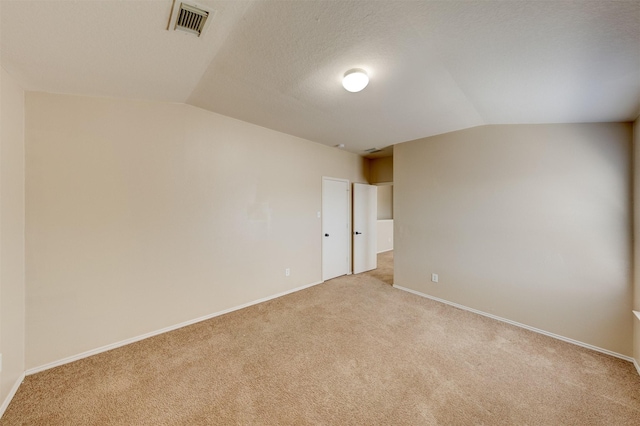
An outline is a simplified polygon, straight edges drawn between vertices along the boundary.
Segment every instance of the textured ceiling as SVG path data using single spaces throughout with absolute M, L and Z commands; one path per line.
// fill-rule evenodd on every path
M 346 144 L 346 149 L 363 155 L 364 150 L 483 124 L 630 121 L 640 114 L 640 1 L 417 1 L 199 1 L 217 11 L 208 32 L 200 38 L 165 30 L 173 0 L 135 1 L 2 1 L 1 43 L 2 65 L 30 90 L 182 102 L 328 145 Z M 367 69 L 372 81 L 362 93 L 349 93 L 340 86 L 342 73 L 354 67 Z

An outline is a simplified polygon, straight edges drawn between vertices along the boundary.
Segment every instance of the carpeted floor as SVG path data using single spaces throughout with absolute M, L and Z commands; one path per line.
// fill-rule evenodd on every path
M 308 289 L 28 377 L 0 421 L 1 425 L 205 425 L 229 424 L 292 425 L 316 424 L 354 425 L 640 425 L 640 377 L 630 363 L 398 290 L 376 277 L 382 271 L 338 278 Z
M 393 285 L 394 281 L 394 262 L 393 251 L 386 251 L 388 252 L 379 253 L 377 256 L 377 269 L 367 272 L 366 275 L 381 281 L 390 285 Z

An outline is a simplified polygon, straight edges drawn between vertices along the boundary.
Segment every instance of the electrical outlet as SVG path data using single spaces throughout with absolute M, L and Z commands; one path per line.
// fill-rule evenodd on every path
M 439 282 L 439 278 L 438 274 L 432 273 L 431 276 L 431 281 L 435 283 L 438 283 Z
M 290 268 L 286 268 L 285 271 L 285 276 L 290 276 Z

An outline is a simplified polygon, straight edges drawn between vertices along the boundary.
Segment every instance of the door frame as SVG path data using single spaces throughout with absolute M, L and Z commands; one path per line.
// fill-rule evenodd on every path
M 347 220 L 347 232 L 345 242 L 347 249 L 347 254 L 348 258 L 347 263 L 347 275 L 351 275 L 353 270 L 352 267 L 352 214 L 352 193 L 351 184 L 348 179 L 336 178 L 328 176 L 322 176 L 321 181 L 320 196 L 321 194 L 321 212 L 320 216 L 321 222 L 320 224 L 321 230 L 320 236 L 321 240 L 321 278 L 324 283 L 324 236 L 324 214 L 323 185 L 325 180 L 331 180 L 346 183 L 347 190 L 345 194 L 347 198 L 347 211 L 344 213 Z

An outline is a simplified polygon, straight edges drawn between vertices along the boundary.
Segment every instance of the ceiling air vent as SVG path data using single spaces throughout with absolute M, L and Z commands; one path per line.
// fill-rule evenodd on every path
M 364 151 L 365 152 L 369 154 L 377 153 L 382 151 L 381 149 L 375 148 L 371 148 Z
M 169 24 L 168 29 L 178 30 L 193 34 L 199 37 L 204 33 L 205 25 L 213 18 L 213 12 L 195 4 L 189 4 L 182 2 L 175 2 Z

